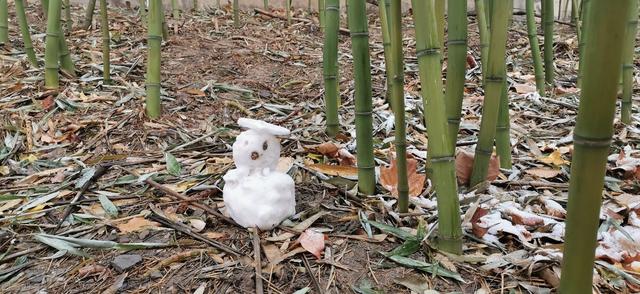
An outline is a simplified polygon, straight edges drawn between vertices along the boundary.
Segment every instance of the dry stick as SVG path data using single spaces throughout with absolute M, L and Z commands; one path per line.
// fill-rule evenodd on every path
M 57 232 L 60 227 L 64 221 L 71 213 L 76 204 L 92 184 L 96 182 L 100 177 L 106 173 L 110 166 L 106 165 L 99 165 L 96 169 L 92 177 L 85 183 L 83 185 L 80 190 L 75 196 L 69 205 L 65 210 L 61 218 L 53 231 L 53 232 Z
M 254 8 L 254 11 L 259 14 L 267 16 L 274 18 L 277 18 L 282 20 L 286 20 L 288 19 L 284 16 L 278 15 L 258 8 Z M 312 20 L 303 18 L 292 18 L 292 20 L 300 22 L 310 23 L 314 22 Z M 349 35 L 350 33 L 349 29 L 343 28 L 339 28 L 339 33 L 343 34 L 344 35 Z
M 191 202 L 193 199 L 180 194 L 163 185 L 156 182 L 149 178 L 146 178 L 144 182 L 149 185 L 163 192 L 167 195 L 172 197 L 175 199 Z M 199 203 L 190 203 L 191 206 L 201 209 L 235 226 L 244 228 L 231 219 L 227 217 L 207 206 Z M 140 174 L 132 170 L 120 166 L 119 168 L 137 177 L 140 177 Z
M 307 271 L 311 278 L 315 288 L 317 292 L 321 294 L 324 293 L 324 292 L 320 286 L 319 282 L 316 278 L 312 271 L 309 263 L 305 255 L 303 253 L 302 258 L 303 262 Z
M 261 255 L 260 242 L 259 229 L 255 226 L 252 233 L 253 237 L 254 257 L 255 261 L 256 283 L 256 294 L 260 294 L 264 293 L 262 277 L 262 270 Z

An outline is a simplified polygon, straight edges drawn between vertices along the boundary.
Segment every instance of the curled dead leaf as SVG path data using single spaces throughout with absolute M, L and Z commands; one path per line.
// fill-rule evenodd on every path
M 474 159 L 475 155 L 472 153 L 462 150 L 456 154 L 455 162 L 456 170 L 456 175 L 459 183 L 464 184 L 468 184 L 472 173 Z M 499 176 L 500 172 L 500 168 L 499 157 L 493 154 L 490 159 L 488 171 L 487 176 L 487 181 L 493 181 Z
M 397 187 L 398 183 L 397 178 L 397 165 L 395 153 L 390 150 L 388 155 L 390 162 L 390 166 L 386 167 L 382 166 L 380 168 L 380 173 L 379 182 L 385 189 L 391 192 L 391 195 L 397 197 L 398 195 Z M 417 161 L 411 154 L 407 154 L 407 175 L 409 187 L 409 196 L 418 196 L 422 193 L 426 179 L 426 174 L 417 174 Z
M 298 241 L 299 241 L 302 247 L 306 250 L 311 253 L 319 259 L 321 258 L 321 254 L 325 247 L 325 240 L 326 238 L 324 234 L 316 231 L 312 229 L 306 229 L 300 236 Z
M 555 149 L 552 153 L 545 157 L 542 157 L 538 159 L 541 162 L 551 165 L 556 166 L 560 166 L 569 164 L 570 162 L 564 159 L 560 151 Z

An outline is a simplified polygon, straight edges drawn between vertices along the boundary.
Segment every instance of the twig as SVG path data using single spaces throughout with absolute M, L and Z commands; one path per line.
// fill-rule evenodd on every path
M 71 213 L 76 204 L 93 183 L 95 183 L 100 177 L 106 173 L 110 166 L 108 165 L 99 165 L 92 176 L 87 182 L 83 184 L 80 191 L 78 192 L 65 210 L 61 218 L 53 231 L 56 233 L 64 221 Z
M 258 8 L 254 8 L 254 11 L 259 14 L 267 16 L 274 18 L 277 18 L 283 20 L 287 20 L 287 17 L 275 14 Z M 303 18 L 295 18 L 295 17 L 290 19 L 299 22 L 312 23 L 312 20 Z M 339 28 L 339 33 L 346 35 L 347 35 L 351 34 L 349 30 L 345 28 Z
M 517 181 L 511 181 L 507 180 L 505 181 L 493 181 L 492 184 L 507 185 L 523 186 L 542 187 L 558 188 L 562 189 L 566 189 L 570 186 L 566 183 L 557 183 L 545 181 L 525 181 L 521 180 Z
M 194 144 L 203 140 L 221 131 L 218 129 L 215 130 L 204 135 L 194 140 L 185 143 L 175 147 L 167 151 L 168 152 L 172 152 L 176 150 L 181 149 L 187 146 Z
M 319 282 L 316 278 L 312 271 L 309 263 L 305 255 L 303 253 L 302 255 L 302 259 L 305 267 L 308 273 L 311 278 L 315 289 L 316 289 L 317 293 L 321 293 L 320 294 L 324 293 L 323 289 L 320 286 Z
M 259 229 L 255 226 L 252 233 L 253 237 L 254 256 L 255 262 L 255 270 L 256 278 L 255 276 L 256 290 L 256 294 L 262 294 L 264 293 L 262 277 L 262 270 L 261 255 L 260 242 Z
M 176 199 L 191 202 L 189 205 L 203 210 L 223 220 L 228 223 L 238 227 L 244 228 L 231 219 L 227 217 L 207 206 L 199 203 L 192 203 L 193 199 L 180 194 L 156 182 L 149 178 L 146 178 L 144 182 L 153 187 Z M 132 170 L 120 166 L 119 168 L 137 177 L 141 177 L 138 173 Z

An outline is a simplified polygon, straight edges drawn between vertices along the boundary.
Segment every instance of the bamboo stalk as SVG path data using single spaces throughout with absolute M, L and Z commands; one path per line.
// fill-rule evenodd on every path
M 143 26 L 146 22 L 145 23 L 146 18 L 146 12 L 147 8 L 146 1 L 144 0 L 139 0 L 139 15 L 140 17 L 143 21 Z M 95 5 L 95 0 L 89 0 L 92 1 L 94 2 Z
M 27 22 L 23 0 L 15 0 L 16 15 L 18 19 L 19 24 L 23 41 L 25 51 L 28 59 L 32 66 L 37 67 L 38 65 L 36 55 L 33 46 L 30 34 L 30 30 Z
M 148 31 L 148 56 L 147 60 L 146 103 L 146 112 L 148 117 L 153 119 L 159 117 L 161 113 L 160 91 L 161 89 L 161 52 L 162 30 L 162 5 L 161 0 L 149 0 Z
M 351 34 L 353 62 L 355 83 L 355 113 L 357 158 L 358 176 L 358 183 L 359 191 L 367 195 L 374 195 L 376 186 L 374 153 L 373 152 L 373 125 L 372 110 L 371 65 L 369 51 L 368 25 L 365 0 L 348 0 L 349 29 Z M 337 3 L 340 1 L 332 0 L 328 0 Z
M 554 23 L 554 7 L 553 0 L 543 0 L 542 4 L 543 13 L 542 13 L 544 33 L 544 50 L 545 78 L 545 82 L 553 87 L 554 81 L 554 62 L 553 41 L 554 31 L 553 33 Z
M 168 40 L 169 38 L 169 29 L 166 20 L 165 10 L 163 5 L 161 1 L 160 4 L 160 12 L 161 18 L 162 32 L 162 36 L 164 40 Z
M 8 43 L 9 39 L 8 38 L 8 5 L 7 0 L 0 0 L 0 44 Z
M 339 119 L 338 110 L 340 103 L 338 81 L 338 41 L 339 19 L 339 0 L 326 0 L 327 9 L 325 21 L 326 25 L 325 31 L 325 40 L 323 50 L 323 74 L 325 89 L 325 103 L 326 131 L 327 135 L 332 137 L 336 136 L 339 130 Z
M 59 48 L 60 46 L 59 54 L 60 68 L 70 75 L 76 77 L 75 66 L 73 62 L 69 51 L 67 42 L 66 42 L 64 33 L 62 31 L 61 23 L 58 22 L 60 35 L 59 40 Z
M 40 0 L 42 10 L 44 18 L 48 17 L 48 14 L 49 0 Z
M 179 19 L 180 13 L 179 6 L 178 8 L 177 0 L 171 0 L 171 4 L 172 10 L 173 15 L 172 15 L 174 19 Z
M 440 46 L 440 48 L 445 48 L 444 40 L 445 24 L 445 17 L 446 9 L 445 0 L 435 0 L 434 8 L 435 10 L 436 16 L 437 34 Z
M 535 76 L 536 86 L 538 92 L 540 96 L 544 96 L 545 88 L 545 83 L 544 79 L 545 77 L 543 69 L 541 57 L 539 44 L 537 34 L 537 28 L 535 20 L 535 6 L 534 8 L 535 0 L 526 0 L 526 20 L 528 37 L 530 42 L 531 53 L 532 57 Z
M 233 17 L 234 27 L 238 28 L 240 27 L 239 8 L 239 0 L 233 0 Z
M 71 7 L 70 0 L 65 0 L 63 1 L 65 16 L 65 31 L 67 34 L 71 32 L 73 25 L 73 21 L 71 17 Z
M 580 43 L 581 35 L 581 25 L 579 20 L 578 13 L 579 8 L 578 7 L 579 3 L 578 0 L 571 0 L 571 15 L 572 21 L 576 29 L 576 33 L 578 41 L 578 43 Z
M 53 90 L 57 90 L 59 87 L 59 67 L 58 63 L 59 59 L 60 43 L 61 36 L 60 27 L 61 0 L 50 0 L 49 3 L 47 19 L 47 26 L 46 33 L 47 35 L 45 47 L 45 88 Z
M 416 53 L 418 57 L 420 79 L 422 87 L 422 94 L 425 111 L 424 115 L 429 138 L 428 149 L 429 157 L 433 171 L 431 178 L 434 184 L 438 203 L 438 247 L 442 250 L 457 254 L 462 253 L 462 235 L 454 160 L 454 148 L 449 137 L 450 133 L 448 129 L 445 98 L 442 92 L 441 65 L 441 50 L 439 37 L 438 16 L 439 11 L 434 8 L 436 0 L 413 0 L 412 4 L 416 34 Z M 460 26 L 461 21 L 457 19 L 453 21 L 452 16 L 460 17 L 461 13 L 466 20 L 466 1 L 454 0 L 449 2 L 450 28 L 453 22 Z M 466 60 L 466 51 L 463 59 Z
M 325 11 L 326 5 L 325 1 L 327 0 L 318 0 L 319 10 L 319 20 L 320 28 L 321 32 L 324 32 L 326 24 L 324 23 L 326 22 L 325 17 Z
M 588 36 L 588 32 L 587 27 L 588 23 L 587 16 L 589 12 L 590 0 L 582 0 L 583 4 L 582 3 L 581 15 L 582 21 L 581 32 L 582 30 L 581 37 L 579 40 L 579 58 L 578 81 L 578 87 L 582 88 L 581 87 L 582 83 L 583 65 L 582 65 L 584 58 L 584 49 Z
M 285 0 L 285 9 L 287 21 L 287 26 L 290 26 L 292 22 L 291 9 L 291 0 Z
M 404 75 L 403 54 L 402 31 L 402 20 L 401 1 L 393 0 L 391 3 L 389 17 L 389 28 L 391 44 L 391 57 L 393 62 L 393 66 L 392 107 L 395 111 L 395 139 L 396 157 L 397 177 L 398 205 L 399 212 L 408 212 L 408 187 L 406 155 L 406 140 L 404 96 Z
M 198 6 L 199 8 L 199 4 L 198 0 L 193 0 L 192 5 L 193 3 L 192 12 L 197 12 L 199 10 Z
M 448 0 L 448 60 L 446 78 L 446 95 L 445 97 L 449 139 L 451 143 L 450 148 L 455 149 L 460 122 L 464 92 L 464 88 L 466 69 L 467 41 L 467 28 L 468 24 L 467 19 L 467 1 L 463 0 Z
M 391 96 L 392 86 L 391 77 L 393 77 L 393 63 L 391 59 L 390 40 L 389 31 L 388 14 L 390 2 L 387 0 L 378 0 L 378 5 L 380 17 L 381 29 L 385 63 L 386 81 L 386 91 L 385 98 L 387 102 L 391 105 Z
M 487 72 L 488 59 L 489 39 L 490 34 L 488 28 L 487 16 L 485 4 L 486 0 L 475 0 L 475 5 L 477 22 L 479 29 L 480 40 L 481 56 L 481 64 L 483 85 L 484 85 Z
M 631 0 L 631 8 L 628 12 L 628 16 L 623 55 L 622 80 L 623 80 L 621 110 L 621 121 L 626 124 L 631 124 L 632 120 L 632 101 L 633 87 L 634 65 L 634 58 L 638 20 L 638 0 Z
M 474 186 L 482 182 L 486 179 L 490 157 L 492 153 L 498 118 L 498 114 L 500 107 L 500 100 L 505 81 L 505 66 L 506 46 L 507 28 L 510 13 L 509 9 L 511 0 L 492 2 L 493 10 L 491 13 L 491 27 L 492 29 L 490 39 L 488 72 L 485 83 L 486 84 L 485 97 L 483 104 L 482 117 L 478 142 L 476 147 L 474 163 L 470 182 L 470 186 Z
M 622 56 L 626 18 L 631 7 L 630 0 L 620 0 L 616 1 L 592 1 L 586 20 L 589 26 L 589 36 L 585 47 L 583 65 L 584 80 L 574 132 L 574 149 L 571 167 L 568 208 L 561 280 L 560 293 L 591 293 L 592 287 L 594 260 L 597 234 L 607 160 L 613 133 L 613 121 L 615 114 L 617 84 L 622 63 Z
M 87 30 L 91 27 L 92 23 L 96 0 L 89 0 L 87 4 L 87 6 L 85 10 L 85 15 L 84 22 L 82 26 L 83 30 Z M 141 1 L 144 2 L 144 0 Z
M 500 161 L 500 167 L 507 169 L 512 169 L 511 143 L 510 140 L 510 124 L 508 87 L 506 68 L 505 64 L 504 78 L 505 78 L 501 91 L 500 100 L 500 107 L 498 115 L 498 120 L 496 128 L 496 140 L 495 138 L 496 152 Z M 508 26 L 511 26 L 513 6 L 513 1 L 508 1 L 509 6 Z
M 111 84 L 110 73 L 110 37 L 108 17 L 107 2 L 106 0 L 100 0 L 101 27 L 103 52 L 102 51 L 103 69 L 103 84 Z
M 269 0 L 264 0 L 263 3 L 264 1 L 263 6 L 265 10 L 266 10 L 270 9 L 268 8 L 269 2 Z

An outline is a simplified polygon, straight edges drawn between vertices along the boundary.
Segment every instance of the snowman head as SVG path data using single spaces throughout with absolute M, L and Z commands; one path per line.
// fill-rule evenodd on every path
M 261 169 L 269 169 L 274 170 L 277 165 L 281 148 L 279 139 L 275 136 L 285 136 L 291 133 L 287 129 L 261 121 L 245 118 L 241 118 L 237 121 L 240 126 L 248 129 L 240 134 L 233 145 L 233 160 L 238 168 Z

